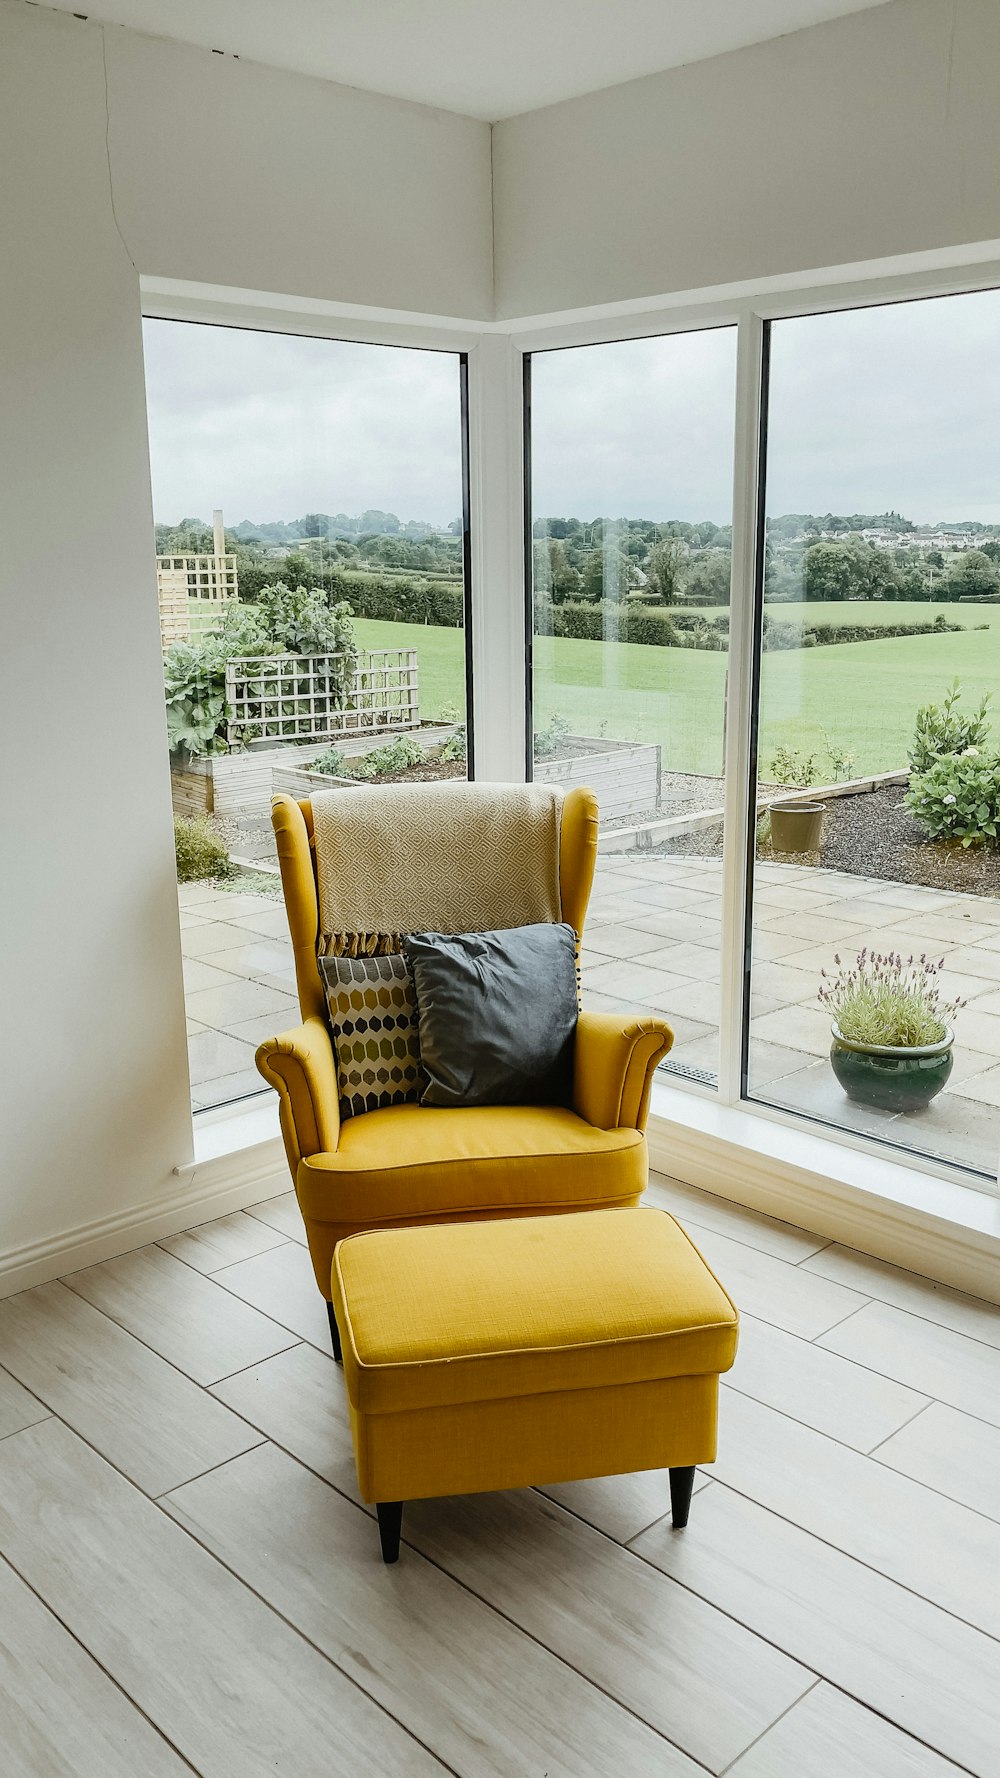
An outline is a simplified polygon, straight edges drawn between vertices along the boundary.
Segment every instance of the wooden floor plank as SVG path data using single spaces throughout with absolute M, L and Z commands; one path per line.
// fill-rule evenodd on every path
M 376 1528 L 358 1509 L 274 1446 L 267 1446 L 174 1493 L 164 1504 L 225 1563 L 463 1778 L 520 1778 L 527 1772 L 556 1778 L 697 1778 L 698 1766 L 411 1548 L 390 1572 L 381 1563 Z
M 72 1291 L 56 1281 L 0 1302 L 0 1358 L 21 1382 L 112 1463 L 147 1492 L 156 1495 L 259 1443 L 260 1434 Z
M 351 1499 L 360 1502 L 343 1373 L 329 1356 L 306 1342 L 214 1386 L 211 1393 Z
M 731 1768 L 730 1778 L 847 1778 L 926 1778 L 961 1778 L 958 1767 L 828 1685 L 820 1683 Z
M 1000 1526 L 906 1477 L 748 1398 L 726 1391 L 720 1421 L 719 1453 L 713 1472 L 717 1480 L 730 1486 L 991 1635 L 1000 1636 Z
M 650 1179 L 644 1201 L 668 1209 L 684 1226 L 691 1225 L 693 1238 L 697 1243 L 696 1227 L 710 1229 L 794 1264 L 822 1250 L 827 1244 L 824 1237 L 815 1235 L 772 1217 L 659 1174 L 653 1174 Z
M 1000 1429 L 936 1401 L 922 1414 L 879 1447 L 875 1455 L 883 1463 L 993 1519 L 1000 1521 Z
M 158 1246 L 199 1271 L 209 1275 L 223 1266 L 234 1263 L 281 1244 L 285 1238 L 278 1230 L 240 1211 L 195 1227 L 187 1231 L 159 1242 Z
M 49 1410 L 7 1371 L 0 1368 L 0 1439 L 46 1418 Z
M 0 1445 L 0 1549 L 34 1589 L 204 1778 L 353 1778 L 370 1771 L 386 1778 L 442 1778 L 441 1764 L 175 1524 L 55 1420 L 14 1435 Z
M 292 1345 L 296 1336 L 246 1305 L 159 1247 L 150 1246 L 69 1276 L 65 1281 L 71 1288 L 197 1382 L 207 1385 Z
M 215 1275 L 215 1281 L 301 1338 L 307 1340 L 325 1353 L 330 1351 L 330 1336 L 326 1305 L 317 1287 L 308 1251 L 298 1243 L 288 1242 L 283 1246 L 239 1264 L 227 1267 Z
M 916 1386 L 914 1380 L 919 1376 L 921 1389 L 933 1397 L 1000 1426 L 1000 1350 L 994 1347 L 904 1311 L 876 1302 L 825 1335 L 819 1343 L 906 1385 Z
M 799 1338 L 745 1314 L 741 1320 L 738 1356 L 734 1368 L 725 1378 L 726 1385 L 862 1452 L 871 1450 L 926 1406 L 930 1398 L 826 1350 L 819 1344 Z
M 868 1298 L 843 1286 L 805 1274 L 800 1268 L 709 1229 L 701 1229 L 691 1234 L 697 1248 L 715 1272 L 739 1310 L 806 1339 L 812 1339 L 864 1306 Z
M 1000 1778 L 1000 1644 L 724 1485 L 714 1482 L 698 1504 L 697 1535 L 673 1532 L 663 1522 L 642 1534 L 631 1547 L 701 1596 L 788 1651 L 836 1685 L 981 1778 Z M 835 1767 L 829 1778 L 854 1778 L 849 1764 Z M 780 1778 L 798 1778 L 797 1767 L 790 1765 Z
M 805 1670 L 679 1587 L 664 1589 L 651 1568 L 535 1491 L 407 1503 L 403 1536 L 424 1554 L 597 1685 L 714 1772 L 721 1770 L 813 1683 Z
M 1000 1307 L 870 1256 L 833 1244 L 803 1262 L 803 1269 L 855 1289 L 863 1294 L 925 1318 L 996 1347 L 1000 1347 Z
M 294 1192 L 290 1191 L 249 1207 L 246 1213 L 302 1245 L 306 1244 L 305 1228 Z
M 0 1757 L 4 1778 L 190 1778 L 191 1768 L 179 1757 L 2 1558 L 0 1562 Z
M 617 1542 L 625 1544 L 641 1530 L 670 1511 L 669 1471 L 661 1469 L 560 1484 L 545 1485 L 538 1491 Z M 698 1471 L 693 1490 L 699 1493 L 710 1481 L 710 1472 Z

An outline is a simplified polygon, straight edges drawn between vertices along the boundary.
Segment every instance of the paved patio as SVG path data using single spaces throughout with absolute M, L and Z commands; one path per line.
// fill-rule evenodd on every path
M 1000 1143 L 1000 902 L 793 865 L 766 863 L 757 868 L 749 1089 L 753 1096 L 996 1175 Z M 667 1015 L 677 1034 L 670 1065 L 709 1080 L 717 1070 L 721 865 L 716 861 L 677 856 L 614 855 L 600 861 L 586 931 L 583 977 L 585 1005 L 610 1010 L 646 1009 Z M 189 884 L 179 889 L 194 1106 L 199 1109 L 261 1090 L 252 1055 L 257 1042 L 297 1019 L 291 949 L 281 900 Z M 830 968 L 835 950 L 850 956 L 863 946 L 945 956 L 942 989 L 969 1001 L 956 1020 L 955 1068 L 947 1090 L 924 1112 L 899 1116 L 853 1107 L 828 1068 L 829 1021 L 816 999 L 820 968 Z

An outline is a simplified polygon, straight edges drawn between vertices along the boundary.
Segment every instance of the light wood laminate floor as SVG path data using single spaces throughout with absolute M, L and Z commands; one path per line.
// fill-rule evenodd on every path
M 663 1179 L 648 1194 L 679 1217 L 737 1300 L 743 1315 L 741 1353 L 721 1395 L 719 1462 L 700 1476 L 687 1530 L 672 1531 L 664 1471 L 408 1506 L 400 1564 L 383 1567 L 372 1512 L 358 1498 L 341 1372 L 334 1366 L 296 1209 L 290 1194 L 0 1303 L 0 1770 L 10 1778 L 435 1778 L 695 1778 L 707 1772 L 742 1778 L 1000 1778 L 1000 1309 Z

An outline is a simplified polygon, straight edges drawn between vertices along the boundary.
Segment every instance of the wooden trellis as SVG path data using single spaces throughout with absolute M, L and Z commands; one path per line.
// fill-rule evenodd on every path
M 226 665 L 227 742 L 233 748 L 252 740 L 306 742 L 327 740 L 346 733 L 369 733 L 384 729 L 408 729 L 420 726 L 417 655 L 416 649 L 386 649 L 358 654 L 346 707 L 339 707 L 345 656 L 337 655 L 236 657 Z

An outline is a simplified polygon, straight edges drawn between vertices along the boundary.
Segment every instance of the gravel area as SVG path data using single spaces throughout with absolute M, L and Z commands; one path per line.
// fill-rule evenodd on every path
M 967 848 L 927 841 L 903 802 L 904 786 L 894 785 L 827 802 L 821 851 L 798 855 L 792 860 L 901 884 L 916 885 L 1000 898 L 1000 850 L 980 847 Z M 722 828 L 720 823 L 707 830 L 677 837 L 661 850 L 672 855 L 722 857 Z M 758 847 L 759 858 L 789 861 L 792 855 L 773 853 L 768 841 Z

